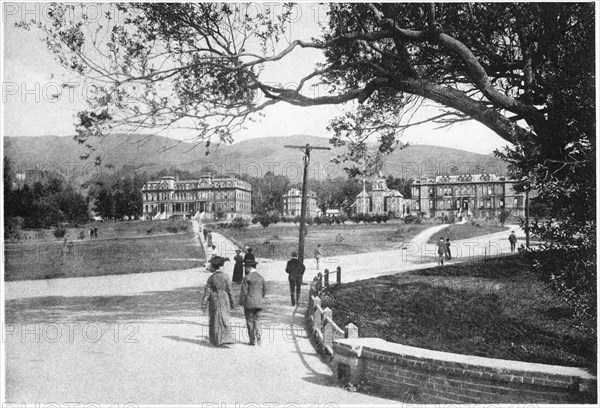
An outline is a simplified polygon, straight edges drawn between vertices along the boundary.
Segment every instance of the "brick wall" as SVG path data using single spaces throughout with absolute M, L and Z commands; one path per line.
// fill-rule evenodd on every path
M 389 343 L 379 339 L 359 339 L 339 340 L 334 345 L 333 372 L 340 382 L 361 383 L 372 392 L 407 402 L 438 403 L 588 403 L 597 401 L 596 391 L 597 387 L 596 378 L 581 369 L 485 358 L 433 351 Z

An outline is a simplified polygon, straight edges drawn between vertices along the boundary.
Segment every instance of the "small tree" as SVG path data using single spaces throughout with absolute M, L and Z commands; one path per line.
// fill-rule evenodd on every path
M 236 218 L 232 220 L 231 225 L 232 228 L 240 230 L 240 231 L 248 227 L 249 226 L 249 222 L 243 218 L 241 217 L 236 217 Z
M 60 239 L 66 236 L 66 229 L 64 226 L 60 225 L 54 229 L 53 234 L 55 238 Z
M 271 218 L 267 215 L 263 215 L 259 217 L 259 223 L 265 228 L 267 228 L 271 223 Z
M 498 215 L 498 217 L 497 217 L 502 227 L 504 227 L 505 223 L 509 217 L 511 213 L 506 210 L 502 210 Z

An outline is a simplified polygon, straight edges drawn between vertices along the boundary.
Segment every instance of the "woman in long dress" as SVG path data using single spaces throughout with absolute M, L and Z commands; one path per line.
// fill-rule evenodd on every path
M 231 330 L 230 317 L 230 311 L 234 306 L 233 292 L 230 279 L 222 270 L 225 260 L 220 257 L 211 258 L 209 268 L 213 269 L 213 273 L 208 279 L 205 287 L 203 301 L 203 310 L 205 310 L 208 302 L 209 312 L 209 339 L 211 344 L 218 346 L 233 342 L 233 334 Z
M 236 256 L 234 258 L 235 263 L 234 268 L 232 281 L 235 283 L 241 283 L 243 279 L 244 271 L 244 258 L 241 254 L 241 250 L 237 248 L 236 252 Z

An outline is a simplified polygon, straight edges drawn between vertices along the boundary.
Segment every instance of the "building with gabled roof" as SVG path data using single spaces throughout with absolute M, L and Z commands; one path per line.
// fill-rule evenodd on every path
M 388 188 L 386 181 L 380 171 L 378 177 L 372 183 L 372 189 L 368 193 L 363 183 L 363 189 L 357 196 L 352 208 L 354 214 L 379 215 L 389 215 L 401 218 L 411 213 L 411 200 L 407 199 L 397 190 Z

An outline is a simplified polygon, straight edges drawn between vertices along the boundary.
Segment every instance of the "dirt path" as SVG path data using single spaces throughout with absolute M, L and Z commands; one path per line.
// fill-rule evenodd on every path
M 143 274 L 12 282 L 5 283 L 6 314 L 6 402 L 56 403 L 153 404 L 216 404 L 236 402 L 322 404 L 329 402 L 340 404 L 389 404 L 395 401 L 345 391 L 333 384 L 330 369 L 315 352 L 305 333 L 303 316 L 306 306 L 308 286 L 303 287 L 302 302 L 297 308 L 290 307 L 285 262 L 260 259 L 259 270 L 267 281 L 268 291 L 263 330 L 263 348 L 248 346 L 242 310 L 236 309 L 232 313 L 237 342 L 227 349 L 213 348 L 208 342 L 208 316 L 200 311 L 201 290 L 209 275 L 203 270 L 170 271 Z M 434 265 L 426 240 L 442 226 L 436 226 L 425 231 L 397 251 L 324 258 L 324 267 L 342 266 L 344 282 Z M 494 243 L 501 249 L 507 234 L 503 233 L 453 244 L 459 251 Z M 213 233 L 213 240 L 223 256 L 233 257 L 236 247 L 219 233 Z M 306 282 L 317 272 L 313 267 L 306 272 Z M 225 268 L 230 275 L 234 265 L 229 261 Z

